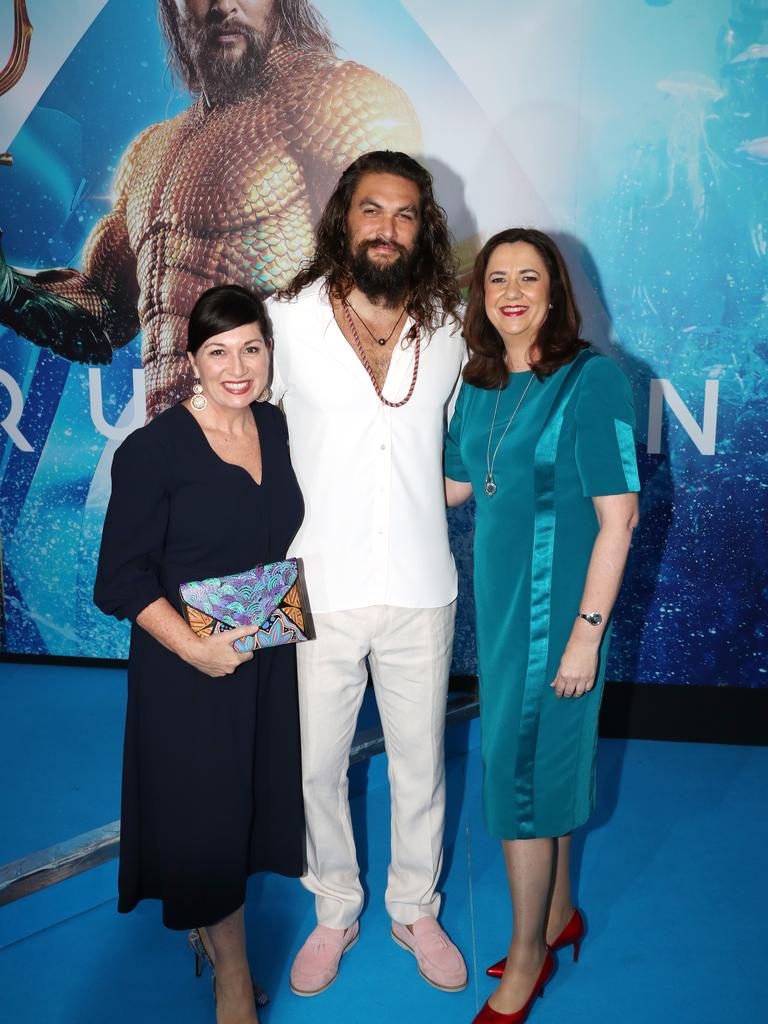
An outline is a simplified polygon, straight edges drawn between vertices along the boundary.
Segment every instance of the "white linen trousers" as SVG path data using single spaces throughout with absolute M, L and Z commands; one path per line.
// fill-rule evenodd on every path
M 335 929 L 349 928 L 360 914 L 363 898 L 349 808 L 347 771 L 356 722 L 366 687 L 368 658 L 387 751 L 391 802 L 391 855 L 385 901 L 390 918 L 406 926 L 425 916 L 437 917 L 441 901 L 436 889 L 442 863 L 442 846 L 445 810 L 444 729 L 456 601 L 441 608 L 417 609 L 383 605 L 313 615 L 318 639 L 297 645 L 304 795 L 307 832 L 307 874 L 301 881 L 316 897 L 317 922 Z

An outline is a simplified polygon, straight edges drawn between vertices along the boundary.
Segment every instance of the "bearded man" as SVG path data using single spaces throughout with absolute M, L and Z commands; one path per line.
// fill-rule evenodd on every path
M 282 400 L 288 423 L 292 460 L 305 500 L 306 516 L 292 548 L 302 559 L 318 638 L 297 648 L 308 869 L 303 884 L 316 895 L 317 925 L 295 959 L 291 973 L 292 991 L 308 997 L 322 991 L 335 980 L 342 954 L 357 940 L 363 897 L 349 812 L 347 774 L 351 744 L 370 666 L 388 757 L 392 812 L 392 851 L 385 899 L 395 941 L 416 956 L 422 977 L 440 989 L 454 992 L 466 987 L 466 968 L 460 953 L 437 922 L 445 803 L 443 738 L 456 597 L 456 574 L 448 544 L 442 464 L 442 442 L 447 408 L 458 383 L 464 350 L 457 323 L 459 296 L 445 215 L 434 199 L 430 174 L 407 154 L 390 151 L 365 154 L 345 170 L 318 224 L 315 257 L 281 296 L 269 303 L 275 333 L 274 400 Z
M 5 264 L 0 250 L 0 321 L 22 336 L 69 359 L 90 364 L 109 363 L 113 349 L 129 343 L 141 329 L 148 415 L 152 416 L 188 396 L 193 382 L 185 353 L 187 316 L 199 295 L 213 284 L 239 283 L 268 293 L 286 284 L 312 249 L 312 228 L 340 172 L 358 154 L 379 147 L 420 148 L 420 135 L 414 112 L 402 89 L 363 66 L 337 59 L 327 26 L 309 0 L 159 0 L 159 19 L 168 41 L 170 64 L 196 98 L 191 107 L 173 119 L 149 127 L 134 140 L 123 157 L 116 176 L 114 208 L 93 229 L 84 248 L 83 272 L 61 268 L 27 276 Z

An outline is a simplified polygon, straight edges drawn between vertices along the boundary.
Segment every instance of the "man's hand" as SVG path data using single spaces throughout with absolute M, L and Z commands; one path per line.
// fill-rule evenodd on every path
M 98 319 L 85 309 L 56 291 L 56 286 L 81 277 L 76 271 L 66 270 L 44 271 L 32 278 L 8 266 L 0 244 L 0 322 L 35 344 L 67 359 L 86 364 L 109 364 L 112 360 L 112 346 L 107 332 Z

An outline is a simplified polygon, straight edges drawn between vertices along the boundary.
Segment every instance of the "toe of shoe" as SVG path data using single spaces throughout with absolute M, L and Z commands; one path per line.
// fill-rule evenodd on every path
M 420 972 L 423 978 L 436 988 L 446 991 L 460 991 L 466 988 L 468 980 L 466 972 L 452 972 L 431 970 L 428 966 L 420 965 Z
M 418 959 L 421 973 L 430 981 L 439 987 L 449 989 L 460 989 L 465 987 L 467 983 L 467 970 L 463 959 L 457 948 L 454 947 L 433 952 L 422 952 Z
M 290 986 L 293 991 L 299 994 L 306 995 L 311 995 L 320 992 L 330 985 L 337 975 L 337 970 L 329 970 L 329 971 L 313 973 L 302 971 L 292 970 L 290 976 Z

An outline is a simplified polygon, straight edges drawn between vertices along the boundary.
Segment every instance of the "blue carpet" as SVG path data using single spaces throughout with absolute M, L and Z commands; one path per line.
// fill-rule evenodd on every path
M 0 865 L 103 825 L 119 818 L 120 776 L 126 685 L 125 670 L 3 663 L 0 667 L 0 777 L 5 781 L 0 790 L 0 822 L 13 824 L 0 829 Z
M 575 841 L 576 880 L 589 928 L 578 965 L 571 962 L 568 949 L 559 955 L 558 972 L 530 1016 L 534 1024 L 616 1022 L 623 1024 L 721 1024 L 764 1021 L 768 992 L 760 937 L 768 911 L 764 869 L 768 835 L 766 796 L 768 749 L 612 740 L 599 743 L 599 803 L 592 820 Z M 246 908 L 253 971 L 273 997 L 260 1019 L 265 1023 L 435 1021 L 468 1024 L 493 987 L 483 968 L 504 953 L 510 930 L 510 912 L 499 846 L 485 834 L 480 807 L 479 753 L 466 745 L 449 762 L 449 798 L 442 922 L 466 954 L 471 984 L 461 995 L 437 992 L 419 978 L 413 958 L 392 943 L 383 906 L 389 828 L 388 795 L 378 764 L 369 774 L 367 790 L 353 799 L 353 811 L 368 898 L 358 944 L 344 959 L 337 983 L 315 999 L 295 998 L 286 987 L 290 960 L 313 923 L 312 900 L 297 882 L 273 877 L 253 878 Z M 193 978 L 193 961 L 181 935 L 163 930 L 156 904 L 146 903 L 131 915 L 118 917 L 112 900 L 0 949 L 0 1003 L 3 1021 L 13 1024 L 168 1024 L 212 1024 L 214 1017 L 209 980 Z

